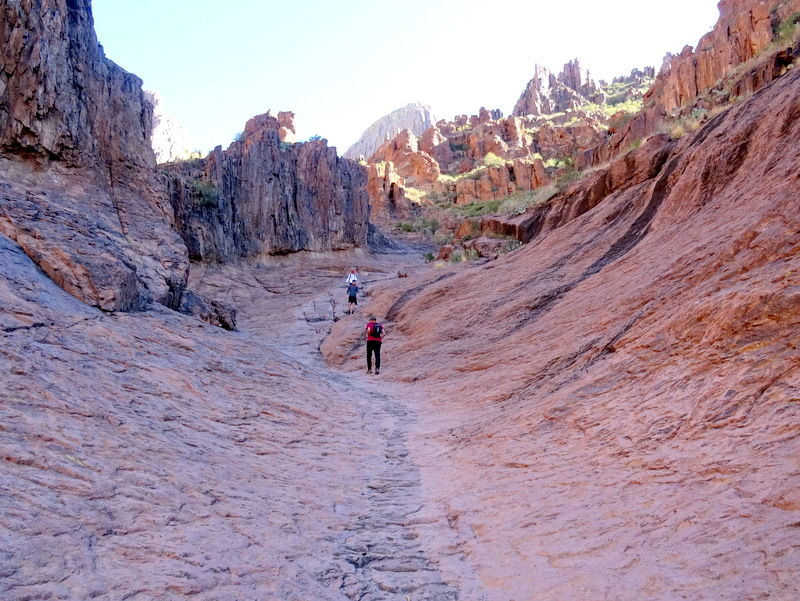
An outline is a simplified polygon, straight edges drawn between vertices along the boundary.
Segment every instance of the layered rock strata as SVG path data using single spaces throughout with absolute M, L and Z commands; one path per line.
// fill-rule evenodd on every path
M 150 144 L 152 110 L 141 89 L 141 80 L 106 59 L 95 37 L 89 0 L 42 0 L 33 7 L 15 2 L 0 2 L 3 20 L 0 26 L 0 231 L 15 241 L 46 274 L 71 294 L 86 303 L 107 310 L 136 310 L 154 300 L 175 308 L 187 281 L 188 263 L 185 247 L 171 227 L 173 218 L 165 192 L 154 174 L 155 159 Z
M 293 144 L 289 142 L 294 133 L 292 113 L 282 112 L 275 117 L 267 113 L 249 120 L 242 135 L 227 150 L 217 147 L 207 158 L 164 166 L 177 228 L 186 243 L 191 258 L 198 260 L 223 261 L 262 254 L 282 254 L 300 251 L 327 251 L 366 246 L 369 215 L 366 169 L 352 161 L 338 157 L 335 148 L 328 147 L 325 139 Z
M 603 164 L 624 151 L 637 141 L 664 129 L 677 118 L 683 117 L 697 107 L 702 111 L 725 106 L 760 89 L 797 65 L 800 58 L 800 46 L 796 36 L 782 45 L 777 44 L 780 25 L 797 18 L 800 11 L 800 0 L 783 0 L 779 2 L 766 2 L 762 0 L 723 0 L 719 3 L 720 17 L 713 30 L 701 38 L 695 49 L 688 45 L 677 55 L 668 54 L 653 86 L 644 96 L 644 109 L 640 114 L 598 146 L 586 150 L 577 157 L 576 164 L 581 169 Z

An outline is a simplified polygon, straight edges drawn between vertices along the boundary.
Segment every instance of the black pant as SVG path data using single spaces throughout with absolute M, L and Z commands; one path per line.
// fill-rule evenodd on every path
M 367 340 L 367 365 L 368 369 L 372 369 L 372 357 L 373 351 L 375 356 L 375 366 L 376 370 L 380 370 L 380 357 L 381 341 L 373 340 Z

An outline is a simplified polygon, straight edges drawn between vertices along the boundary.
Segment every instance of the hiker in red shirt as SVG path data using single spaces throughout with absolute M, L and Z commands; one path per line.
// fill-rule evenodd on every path
M 367 374 L 372 373 L 372 355 L 374 352 L 375 360 L 375 374 L 379 374 L 380 364 L 380 352 L 384 330 L 383 326 L 377 322 L 375 316 L 370 316 L 368 324 L 366 325 L 367 343 Z

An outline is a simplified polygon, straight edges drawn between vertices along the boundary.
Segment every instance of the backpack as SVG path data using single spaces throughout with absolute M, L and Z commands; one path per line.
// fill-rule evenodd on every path
M 378 323 L 373 323 L 375 324 L 371 324 L 372 326 L 370 330 L 370 335 L 373 337 L 377 338 L 381 338 L 382 336 L 383 331 L 383 327 L 382 325 Z

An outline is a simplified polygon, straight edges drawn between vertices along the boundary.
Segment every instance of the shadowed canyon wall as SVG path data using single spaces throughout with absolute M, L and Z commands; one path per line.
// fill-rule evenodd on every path
M 0 1 L 2 52 L 0 68 L 0 231 L 10 237 L 57 283 L 83 302 L 108 310 L 139 309 L 152 300 L 176 307 L 187 279 L 188 263 L 185 247 L 172 228 L 173 216 L 164 190 L 154 176 L 154 155 L 150 145 L 151 109 L 141 89 L 141 80 L 105 58 L 95 36 L 89 0 L 46 0 L 23 2 Z
M 337 156 L 335 148 L 328 147 L 325 139 L 293 144 L 287 141 L 294 133 L 292 113 L 280 112 L 276 118 L 267 113 L 249 120 L 241 137 L 224 152 L 219 146 L 205 159 L 162 166 L 167 172 L 166 179 L 176 218 L 176 226 L 187 244 L 191 258 L 199 260 L 222 261 L 259 254 L 282 254 L 299 251 L 320 251 L 343 250 L 366 245 L 369 215 L 366 168 L 354 162 Z

